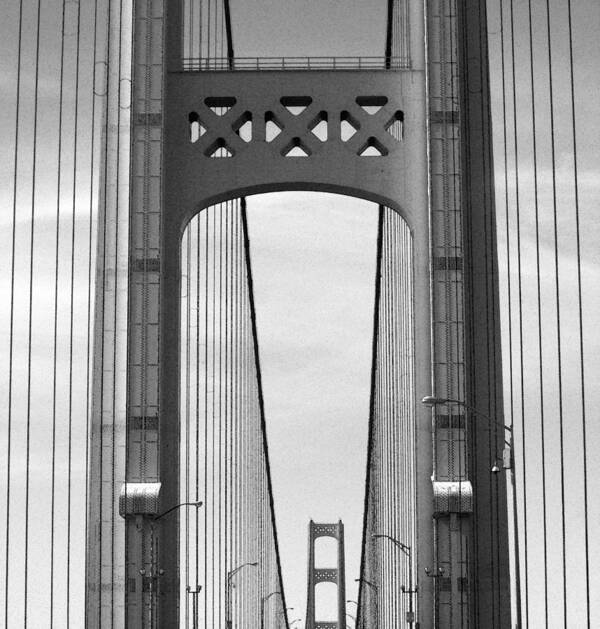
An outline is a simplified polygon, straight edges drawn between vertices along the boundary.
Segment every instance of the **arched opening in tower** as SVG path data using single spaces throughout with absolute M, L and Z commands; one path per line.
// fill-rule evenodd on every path
M 180 499 L 204 499 L 204 507 L 181 518 L 180 537 L 181 605 L 191 613 L 193 600 L 186 588 L 197 579 L 205 588 L 196 605 L 201 617 L 219 604 L 234 616 L 251 594 L 256 578 L 272 581 L 269 592 L 278 591 L 276 549 L 260 547 L 261 526 L 277 532 L 288 606 L 304 611 L 306 591 L 306 524 L 310 518 L 323 521 L 342 519 L 346 525 L 347 598 L 356 600 L 364 520 L 363 510 L 370 407 L 377 258 L 386 255 L 387 310 L 412 303 L 409 294 L 391 299 L 392 281 L 391 265 L 411 267 L 410 233 L 400 214 L 367 201 L 335 194 L 293 192 L 264 194 L 246 199 L 243 220 L 240 200 L 219 204 L 200 212 L 188 225 L 182 238 Z M 409 315 L 397 318 L 398 336 L 406 335 L 404 353 L 410 360 Z M 317 566 L 336 563 L 322 538 L 317 549 Z M 268 449 L 268 463 L 261 444 L 263 400 Z M 264 603 L 265 614 L 277 613 L 278 598 L 276 594 Z M 230 587 L 223 576 L 245 563 L 255 563 L 236 574 Z M 396 276 L 396 291 L 413 290 Z M 378 234 L 386 224 L 385 246 L 378 246 Z M 272 520 L 268 498 L 272 489 L 276 516 Z M 255 352 L 253 334 L 257 335 L 260 363 Z M 392 250 L 399 252 L 395 264 L 390 257 Z
M 318 621 L 325 622 L 336 622 L 338 617 L 337 599 L 338 593 L 338 587 L 335 583 L 329 582 L 321 582 L 316 585 L 315 592 L 315 616 Z
M 315 539 L 315 568 L 333 568 L 337 566 L 338 560 L 338 542 L 336 538 L 322 536 Z

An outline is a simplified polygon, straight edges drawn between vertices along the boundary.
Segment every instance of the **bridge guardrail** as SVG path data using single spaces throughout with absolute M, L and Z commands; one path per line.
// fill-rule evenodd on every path
M 398 57 L 276 57 L 190 58 L 182 58 L 182 71 L 187 72 L 216 71 L 262 71 L 301 70 L 313 71 L 320 70 L 399 70 L 407 69 L 409 65 L 406 59 Z

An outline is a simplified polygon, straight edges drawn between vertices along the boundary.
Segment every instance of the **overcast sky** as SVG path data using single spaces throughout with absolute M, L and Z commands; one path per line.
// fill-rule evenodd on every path
M 348 599 L 356 596 L 354 580 L 358 573 L 363 501 L 375 265 L 376 207 L 363 201 L 333 195 L 284 193 L 249 198 L 248 206 L 259 337 L 279 537 L 288 605 L 295 608 L 289 619 L 305 616 L 307 525 L 310 517 L 323 521 L 343 519 L 346 525 Z M 377 55 L 383 54 L 386 4 L 383 0 L 232 0 L 235 48 L 238 56 Z M 42 61 L 37 212 L 38 258 L 36 273 L 33 387 L 37 412 L 33 446 L 39 466 L 32 514 L 42 522 L 31 545 L 34 551 L 48 543 L 47 511 L 48 425 L 52 294 L 53 220 L 55 209 L 58 50 L 55 35 L 59 27 L 58 1 L 43 3 Z M 579 134 L 584 298 L 588 410 L 600 405 L 597 383 L 600 372 L 600 336 L 597 331 L 600 308 L 600 223 L 596 215 L 600 193 L 600 114 L 599 110 L 600 8 L 597 0 L 575 0 L 577 108 Z M 559 235 L 561 250 L 564 385 L 572 421 L 567 435 L 569 524 L 573 539 L 581 539 L 581 432 L 579 428 L 577 330 L 572 174 L 564 28 L 555 32 Z M 536 370 L 534 274 L 532 139 L 527 111 L 526 57 L 523 42 L 526 2 L 516 3 L 519 116 L 521 219 L 523 223 L 523 263 L 525 319 L 526 414 L 532 425 L 528 452 L 534 471 L 530 480 L 531 526 L 539 525 L 539 443 Z M 1 145 L 2 173 L 0 232 L 0 280 L 3 297 L 0 322 L 1 392 L 5 400 L 6 386 L 11 195 L 17 1 L 4 6 L 0 63 L 1 132 L 8 140 Z M 542 279 L 547 366 L 546 398 L 551 460 L 558 461 L 555 414 L 556 402 L 552 197 L 546 76 L 539 68 L 538 81 Z M 498 14 L 492 10 L 490 20 L 495 138 L 497 142 L 499 241 L 502 270 L 506 268 L 501 91 Z M 27 251 L 30 191 L 30 151 L 22 152 L 18 252 Z M 86 279 L 84 269 L 76 279 L 76 360 L 84 360 Z M 17 397 L 24 392 L 26 319 L 17 319 Z M 539 18 L 546 1 L 533 0 L 537 18 L 536 51 L 541 69 L 546 46 Z M 574 582 L 581 576 L 581 545 L 573 542 L 569 572 Z M 32 99 L 23 98 L 23 146 L 31 135 Z M 27 2 L 26 49 L 33 51 L 34 2 Z M 38 611 L 44 612 L 43 569 L 31 575 L 40 601 Z M 32 94 L 32 59 L 24 64 L 23 95 Z M 16 282 L 27 287 L 27 258 L 20 256 Z M 24 435 L 20 425 L 15 430 L 15 458 L 23 457 Z M 564 1 L 551 0 L 558 24 L 564 25 Z M 594 416 L 589 448 L 600 448 L 600 433 Z M 515 194 L 515 164 L 510 158 L 508 194 Z M 502 272 L 503 320 L 507 321 L 506 272 Z M 581 588 L 574 588 L 574 617 L 581 612 Z M 83 251 L 86 233 L 84 220 L 77 228 L 77 240 Z M 533 580 L 542 568 L 538 555 L 529 564 Z M 84 453 L 82 428 L 74 436 L 77 453 Z M 16 529 L 14 543 L 16 564 L 23 543 Z M 600 522 L 600 506 L 591 502 L 593 521 Z M 539 609 L 539 587 L 532 595 L 532 609 Z M 80 456 L 75 473 L 77 483 L 83 478 Z M 509 222 L 514 227 L 514 200 L 511 195 Z M 550 479 L 551 487 L 558 487 L 557 466 Z M 82 101 L 81 116 L 89 115 L 88 103 Z M 511 239 L 510 258 L 515 259 L 515 240 Z M 510 355 L 504 338 L 505 369 Z M 27 304 L 21 299 L 18 312 L 26 312 Z M 89 166 L 81 153 L 81 172 Z M 81 214 L 86 213 L 86 199 L 81 198 Z M 84 391 L 84 383 L 77 379 L 76 390 Z M 0 444 L 5 452 L 4 422 Z M 65 259 L 60 272 L 66 273 L 69 259 Z M 83 73 L 92 74 L 88 59 Z M 62 238 L 69 239 L 67 220 Z M 68 330 L 59 328 L 62 343 Z M 60 303 L 63 316 L 69 303 Z M 561 533 L 554 527 L 552 540 Z M 69 201 L 62 210 L 69 215 Z M 500 0 L 488 3 L 498 8 Z

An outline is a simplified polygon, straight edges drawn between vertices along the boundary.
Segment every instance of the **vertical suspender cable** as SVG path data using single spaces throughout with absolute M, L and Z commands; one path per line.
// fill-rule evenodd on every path
M 73 157 L 71 211 L 72 212 L 71 233 L 70 286 L 69 329 L 69 338 L 68 345 L 69 349 L 68 402 L 68 468 L 67 491 L 67 529 L 66 533 L 67 547 L 66 616 L 66 629 L 71 626 L 71 535 L 72 513 L 72 456 L 73 452 L 72 443 L 73 415 L 73 346 L 74 324 L 74 300 L 76 233 L 76 211 L 78 152 L 80 69 L 81 19 L 81 7 L 78 2 L 77 7 L 76 47 L 74 113 Z
M 383 352 L 385 363 L 383 374 L 383 386 L 384 394 L 383 411 L 380 423 L 379 440 L 379 452 L 380 460 L 378 485 L 381 491 L 379 506 L 381 519 L 380 523 L 387 531 L 389 510 L 388 499 L 389 482 L 388 477 L 388 458 L 386 449 L 389 424 L 391 414 L 392 376 L 391 372 L 392 354 L 390 347 L 391 325 L 390 309 L 392 292 L 391 288 L 392 272 L 391 248 L 390 243 L 392 230 L 390 225 L 389 214 L 386 210 L 384 233 L 385 287 L 385 306 L 383 310 L 384 329 L 383 342 Z M 377 626 L 386 626 L 388 613 L 387 588 L 381 583 L 376 595 L 378 600 L 377 613 Z M 381 562 L 379 574 L 387 576 L 389 568 L 389 562 L 390 554 L 388 545 L 380 544 L 375 548 Z
M 552 63 L 552 56 L 553 52 L 551 26 L 551 14 L 550 1 L 546 0 L 548 59 L 549 86 L 550 126 L 552 177 L 552 194 L 553 212 L 555 292 L 556 306 L 558 401 L 560 444 L 560 493 L 561 497 L 562 567 L 563 595 L 563 622 L 566 629 L 568 620 L 566 546 L 565 480 L 563 402 L 562 368 L 561 347 L 562 343 L 561 334 L 561 314 L 559 264 L 558 233 L 557 185 L 556 176 L 556 149 L 554 95 Z
M 225 414 L 226 418 L 224 436 L 224 529 L 224 543 L 223 572 L 227 572 L 231 563 L 230 559 L 232 542 L 231 537 L 232 526 L 230 505 L 231 497 L 231 446 L 230 442 L 232 430 L 233 371 L 232 367 L 233 353 L 231 312 L 232 308 L 232 289 L 234 278 L 232 252 L 232 248 L 234 241 L 234 233 L 232 227 L 232 214 L 231 201 L 226 201 L 226 222 L 225 226 L 226 242 L 226 250 L 225 277 L 226 281 L 225 304 L 225 322 L 226 348 L 225 371 Z
M 584 343 L 583 322 L 581 255 L 580 221 L 579 206 L 579 187 L 577 141 L 577 129 L 575 99 L 574 58 L 573 45 L 572 2 L 567 0 L 568 16 L 569 64 L 570 101 L 572 124 L 573 165 L 574 185 L 577 275 L 577 292 L 578 322 L 580 365 L 579 364 L 582 408 L 582 433 L 583 467 L 584 526 L 585 557 L 586 620 L 588 628 L 591 628 L 589 544 L 588 503 L 588 472 L 587 449 L 587 431 L 585 381 Z
M 92 258 L 92 246 L 94 234 L 94 170 L 96 150 L 96 88 L 98 25 L 98 0 L 94 0 L 94 11 L 92 47 L 92 59 L 93 63 L 91 99 L 91 132 L 89 156 L 90 166 L 87 247 L 87 301 L 86 338 L 86 349 L 85 354 L 86 360 L 85 397 L 85 512 L 84 539 L 88 542 L 90 518 L 89 510 L 90 456 L 91 394 L 92 360 L 92 289 L 93 281 Z M 85 623 L 88 624 L 88 588 L 85 588 Z M 85 567 L 86 580 L 88 577 L 88 552 L 86 552 Z
M 209 293 L 209 228 L 210 210 L 206 208 L 205 213 L 206 220 L 205 223 L 205 247 L 204 264 L 205 274 L 204 297 L 204 337 L 205 341 L 204 346 L 204 491 L 205 501 L 208 502 L 208 382 L 209 378 L 208 347 L 209 311 L 208 297 Z M 204 511 L 204 583 L 208 585 L 208 504 Z M 208 629 L 209 625 L 208 587 L 204 587 L 204 594 L 205 624 L 205 629 Z M 198 562 L 198 551 L 197 553 L 197 564 Z M 210 507 L 212 510 L 212 502 Z
M 60 59 L 58 136 L 57 159 L 57 191 L 55 221 L 54 254 L 54 285 L 53 322 L 52 355 L 52 396 L 51 483 L 50 533 L 50 576 L 49 593 L 50 597 L 49 624 L 50 629 L 54 627 L 55 550 L 56 463 L 57 397 L 58 311 L 59 285 L 60 222 L 61 212 L 63 133 L 64 83 L 65 55 L 65 22 L 66 0 L 62 0 L 61 30 L 61 48 Z
M 386 504 L 387 508 L 386 529 L 392 532 L 397 537 L 398 533 L 395 526 L 395 511 L 393 502 L 394 486 L 394 468 L 395 458 L 392 453 L 396 452 L 395 448 L 394 431 L 396 423 L 402 416 L 399 412 L 397 391 L 399 385 L 397 351 L 397 322 L 394 317 L 394 312 L 397 306 L 396 300 L 397 266 L 398 253 L 397 232 L 397 224 L 390 210 L 385 208 L 389 218 L 390 230 L 390 271 L 389 294 L 390 362 L 390 390 L 389 394 L 390 402 L 390 408 L 385 447 L 385 453 L 387 464 L 387 479 Z M 402 559 L 400 555 L 396 555 L 397 549 L 392 545 L 386 544 L 388 555 L 388 572 L 386 593 L 388 600 L 385 605 L 388 621 L 388 626 L 392 626 L 393 616 L 392 590 L 395 573 L 395 567 Z
M 191 286 L 192 264 L 191 256 L 192 252 L 192 232 L 194 221 L 197 221 L 197 217 L 187 227 L 185 235 L 185 244 L 182 248 L 185 265 L 185 312 L 184 316 L 185 360 L 185 464 L 184 497 L 181 502 L 190 502 L 190 479 L 191 411 L 191 344 L 192 340 L 191 311 Z M 189 627 L 189 611 L 190 603 L 189 599 L 190 577 L 190 517 L 189 510 L 185 509 L 185 549 L 184 568 L 186 593 L 184 617 L 186 627 Z M 192 589 L 196 589 L 197 580 Z M 195 594 L 191 594 L 193 600 L 195 600 Z M 193 610 L 195 615 L 195 606 Z M 194 615 L 194 624 L 196 619 Z
M 389 371 L 390 375 L 389 390 L 390 405 L 387 432 L 385 443 L 385 448 L 387 464 L 386 477 L 387 490 L 386 503 L 388 513 L 386 525 L 387 530 L 393 530 L 393 506 L 392 502 L 393 480 L 392 472 L 393 444 L 392 429 L 399 416 L 397 409 L 397 389 L 398 385 L 396 351 L 396 321 L 394 317 L 394 309 L 396 305 L 396 269 L 397 255 L 396 224 L 390 210 L 385 208 L 389 218 L 390 230 L 390 241 L 389 254 L 390 258 L 389 303 L 389 326 L 390 364 Z M 388 560 L 388 573 L 391 577 L 394 561 L 401 558 L 393 556 L 395 549 L 393 545 L 387 544 Z M 393 621 L 391 599 L 391 587 L 388 586 L 387 591 L 388 602 L 385 606 L 389 620 L 390 628 Z
M 526 619 L 527 627 L 529 624 L 528 551 L 528 520 L 527 497 L 527 467 L 526 463 L 527 439 L 525 415 L 523 330 L 523 303 L 522 280 L 521 231 L 520 200 L 519 153 L 517 115 L 517 99 L 515 39 L 514 2 L 510 0 L 511 67 L 512 85 L 513 143 L 515 170 L 515 195 L 518 284 L 517 282 L 518 300 L 519 360 L 521 429 L 522 471 L 523 501 L 524 508 L 523 515 L 523 542 L 525 579 L 524 579 Z
M 218 423 L 218 445 L 217 449 L 218 457 L 216 464 L 218 468 L 218 560 L 217 564 L 219 576 L 223 574 L 222 560 L 223 544 L 223 505 L 222 470 L 223 454 L 222 450 L 223 436 L 223 425 L 226 420 L 223 411 L 224 378 L 223 367 L 223 341 L 225 341 L 225 355 L 227 350 L 227 338 L 223 339 L 223 312 L 224 292 L 225 288 L 223 280 L 224 270 L 223 266 L 224 260 L 223 252 L 224 246 L 223 240 L 225 236 L 223 230 L 223 202 L 219 206 L 219 321 L 218 328 L 219 342 L 218 409 L 217 419 Z M 219 605 L 218 625 L 222 625 L 222 606 Z
M 214 585 L 213 591 L 214 623 L 219 625 L 221 583 L 218 574 L 217 554 L 218 544 L 216 537 L 218 529 L 218 518 L 219 498 L 217 485 L 216 459 L 217 447 L 218 397 L 220 393 L 219 385 L 217 381 L 218 356 L 220 339 L 217 335 L 218 329 L 218 307 L 217 300 L 219 296 L 217 290 L 219 278 L 218 258 L 220 251 L 217 243 L 219 214 L 215 205 L 212 238 L 212 309 L 211 315 L 212 337 L 211 372 L 213 385 L 211 399 L 211 486 L 212 506 L 211 555 L 212 577 Z
M 544 351 L 542 339 L 542 312 L 540 250 L 539 209 L 538 166 L 536 100 L 533 41 L 533 29 L 532 0 L 528 0 L 529 61 L 532 113 L 532 140 L 535 220 L 536 260 L 537 337 L 538 347 L 540 394 L 539 406 L 540 411 L 541 461 L 542 489 L 542 518 L 544 590 L 544 613 L 545 625 L 548 626 L 549 619 L 548 580 L 548 551 L 546 473 L 545 414 L 544 399 L 544 386 L 543 357 Z
M 121 113 L 124 108 L 121 97 L 121 89 L 122 79 L 121 75 L 123 36 L 123 14 L 125 3 L 119 3 L 119 22 L 117 31 L 118 43 L 117 61 L 118 65 L 117 100 L 117 127 L 116 150 L 115 179 L 115 216 L 114 239 L 114 272 L 113 279 L 114 283 L 113 326 L 114 332 L 112 354 L 112 402 L 111 415 L 112 419 L 111 450 L 111 585 L 111 610 L 115 609 L 115 539 L 116 535 L 115 526 L 116 455 L 115 443 L 117 406 L 116 394 L 117 386 L 117 357 L 118 345 L 117 341 L 119 292 L 119 271 L 120 203 L 119 189 L 121 181 L 120 173 L 121 151 L 120 129 L 121 123 Z M 110 627 L 114 629 L 115 614 L 111 611 L 110 618 Z M 154 594 L 154 587 L 151 591 L 151 600 Z M 151 610 L 154 606 L 154 601 L 151 601 Z
M 31 432 L 31 389 L 32 355 L 33 309 L 33 295 L 35 244 L 35 218 L 37 162 L 37 144 L 39 109 L 39 77 L 40 55 L 41 17 L 41 0 L 37 0 L 36 32 L 35 75 L 33 142 L 31 196 L 31 218 L 29 252 L 29 278 L 27 360 L 26 427 L 26 455 L 25 520 L 24 525 L 25 529 L 24 560 L 24 595 L 23 599 L 24 619 L 24 629 L 28 626 L 29 563 L 29 541 L 30 481 Z
M 8 372 L 7 414 L 6 484 L 6 490 L 5 507 L 6 511 L 5 528 L 5 548 L 4 619 L 5 627 L 8 627 L 10 558 L 11 537 L 10 520 L 11 508 L 12 454 L 12 409 L 13 387 L 13 371 L 15 296 L 15 265 L 16 243 L 17 196 L 19 149 L 20 104 L 22 56 L 23 16 L 23 0 L 21 0 L 19 7 L 19 20 L 18 24 L 16 90 L 15 126 L 13 160 L 12 220 L 11 225 L 11 275 L 9 339 Z
M 200 500 L 200 390 L 200 305 L 202 260 L 200 255 L 201 249 L 201 227 L 203 215 L 202 213 L 195 218 L 196 234 L 195 241 L 193 241 L 195 254 L 195 293 L 196 297 L 195 336 L 195 426 L 194 432 L 195 436 L 194 466 L 195 476 L 195 501 Z M 200 583 L 200 542 L 199 536 L 200 526 L 200 515 L 197 508 L 194 515 L 195 533 L 194 556 L 194 590 Z M 206 492 L 204 490 L 203 499 L 205 500 Z M 204 335 L 204 344 L 206 347 L 206 339 Z M 204 507 L 205 514 L 208 507 Z M 192 225 L 188 228 L 192 231 Z M 204 591 L 206 597 L 206 585 Z M 198 622 L 195 617 L 194 622 Z
M 505 39 L 504 4 L 501 0 L 500 7 L 501 61 L 502 91 L 502 108 L 503 150 L 504 160 L 503 164 L 504 176 L 505 211 L 506 249 L 507 279 L 507 297 L 508 303 L 507 308 L 508 330 L 509 371 L 510 377 L 509 389 L 510 393 L 510 426 L 515 427 L 514 411 L 513 352 L 512 296 L 511 252 L 510 248 L 511 244 L 508 172 L 508 147 L 507 124 L 507 86 L 505 54 Z M 528 578 L 526 569 L 525 574 L 525 590 L 528 590 L 527 584 Z M 526 615 L 526 626 L 528 626 L 528 620 Z
M 241 444 L 243 440 L 241 436 L 242 427 L 240 419 L 241 415 L 241 400 L 242 396 L 241 379 L 241 355 L 240 338 L 241 316 L 240 312 L 242 299 L 241 288 L 241 263 L 239 229 L 239 203 L 236 199 L 235 223 L 236 229 L 236 237 L 234 243 L 234 260 L 236 268 L 235 279 L 235 313 L 234 317 L 235 373 L 234 396 L 235 402 L 233 432 L 234 436 L 233 480 L 234 484 L 234 500 L 232 510 L 234 544 L 230 569 L 239 563 L 241 555 L 240 548 L 241 541 L 240 536 L 240 508 L 241 488 L 240 484 L 241 454 Z M 237 614 L 234 619 L 237 623 Z
M 86 390 L 85 394 L 86 414 L 85 445 L 85 539 L 88 544 L 90 517 L 89 509 L 90 483 L 90 440 L 92 416 L 91 409 L 93 367 L 92 362 L 92 313 L 93 259 L 94 218 L 95 214 L 94 206 L 96 139 L 96 93 L 97 67 L 98 21 L 99 0 L 94 0 L 93 36 L 92 43 L 93 51 L 92 55 L 93 59 L 91 102 L 91 136 L 89 156 L 90 162 L 87 249 L 87 308 L 86 331 Z M 85 610 L 85 623 L 91 620 L 88 615 L 89 605 L 89 589 L 85 588 L 84 602 Z M 89 552 L 86 552 L 85 567 L 86 580 L 89 578 Z
M 101 257 L 101 286 L 106 286 L 107 271 L 106 267 L 108 254 L 106 241 L 108 230 L 107 212 L 108 176 L 108 142 L 109 128 L 110 77 L 108 69 L 111 65 L 112 48 L 110 44 L 110 37 L 112 25 L 112 12 L 110 2 L 107 2 L 107 31 L 105 43 L 106 49 L 106 71 L 104 96 L 105 100 L 103 115 L 103 160 L 101 176 L 104 188 L 101 192 L 102 206 L 100 210 L 102 217 L 102 235 L 100 241 L 102 246 Z M 101 372 L 98 385 L 98 390 L 100 399 L 98 413 L 101 423 L 104 412 L 104 403 L 105 371 L 104 367 L 105 351 L 105 341 L 104 328 L 106 320 L 106 297 L 103 289 L 101 296 L 101 304 L 95 307 L 100 310 L 100 320 L 95 322 L 101 332 L 100 347 L 98 364 Z M 102 589 L 103 563 L 101 559 L 104 541 L 104 528 L 101 523 L 99 527 L 98 544 L 97 580 L 98 585 L 97 598 L 97 619 L 98 627 L 102 626 Z M 103 481 L 104 451 L 104 430 L 100 430 L 99 459 L 97 472 Z M 103 513 L 104 501 L 104 489 L 102 481 L 99 492 L 99 513 Z

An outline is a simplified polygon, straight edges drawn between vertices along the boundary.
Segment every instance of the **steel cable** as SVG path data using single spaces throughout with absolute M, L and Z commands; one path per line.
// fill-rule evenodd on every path
M 23 559 L 24 567 L 24 590 L 23 603 L 24 629 L 28 627 L 29 563 L 29 539 L 30 521 L 29 523 L 31 479 L 30 460 L 31 454 L 32 366 L 33 303 L 34 274 L 36 201 L 37 165 L 39 110 L 40 41 L 41 33 L 41 2 L 38 0 L 36 14 L 36 36 L 34 82 L 34 110 L 31 191 L 31 202 L 29 252 L 28 303 L 27 326 L 27 365 L 26 388 L 26 443 L 25 466 L 25 490 L 24 547 Z
M 72 149 L 73 157 L 71 207 L 72 218 L 71 222 L 70 265 L 70 271 L 69 290 L 70 294 L 69 305 L 69 333 L 68 348 L 69 362 L 68 385 L 68 444 L 67 465 L 68 469 L 67 488 L 67 528 L 66 532 L 67 550 L 66 562 L 67 566 L 66 593 L 66 625 L 67 629 L 71 626 L 71 566 L 72 555 L 71 551 L 72 515 L 73 439 L 73 391 L 74 361 L 73 353 L 74 343 L 75 274 L 76 244 L 76 222 L 77 174 L 79 154 L 78 137 L 80 120 L 79 115 L 81 43 L 81 6 L 77 2 L 77 25 L 75 41 L 76 54 L 74 71 L 75 75 L 73 128 L 74 128 Z M 89 327 L 86 331 L 89 339 Z
M 15 271 L 16 241 L 17 209 L 17 192 L 19 165 L 19 152 L 21 112 L 22 47 L 23 31 L 23 0 L 21 0 L 19 6 L 16 76 L 16 97 L 14 133 L 12 203 L 10 266 L 9 345 L 8 360 L 7 422 L 6 471 L 6 497 L 5 502 L 6 508 L 5 531 L 4 610 L 4 619 L 5 627 L 8 627 L 10 573 L 11 521 L 12 446 L 13 434 L 13 375 L 14 353 L 15 303 Z
M 560 456 L 560 485 L 561 507 L 561 527 L 562 539 L 561 543 L 563 596 L 563 622 L 566 629 L 568 620 L 567 581 L 566 533 L 565 486 L 564 432 L 563 401 L 563 373 L 561 352 L 562 344 L 561 317 L 559 249 L 558 242 L 558 217 L 557 194 L 556 159 L 555 108 L 554 101 L 554 84 L 552 64 L 553 46 L 551 27 L 551 14 L 550 1 L 546 0 L 546 21 L 547 27 L 549 94 L 552 189 L 554 260 L 555 297 L 556 309 L 557 368 L 558 388 L 558 409 Z
M 527 486 L 527 466 L 526 462 L 527 440 L 525 417 L 523 329 L 522 253 L 521 242 L 520 180 L 519 175 L 519 152 L 517 114 L 517 99 L 515 39 L 514 5 L 513 0 L 510 0 L 510 52 L 512 87 L 513 142 L 513 147 L 515 171 L 515 199 L 517 254 L 517 268 L 518 278 L 517 282 L 518 304 L 519 370 L 521 427 L 522 471 L 523 502 L 524 506 L 523 517 L 524 568 L 525 572 L 524 586 L 525 592 L 526 625 L 529 626 L 529 600 L 528 533 Z
M 52 351 L 52 427 L 51 450 L 52 454 L 51 471 L 50 539 L 50 613 L 49 622 L 50 629 L 54 626 L 55 547 L 56 489 L 56 446 L 57 418 L 56 414 L 57 398 L 58 311 L 59 291 L 59 270 L 61 203 L 62 181 L 63 143 L 63 124 L 65 68 L 65 18 L 66 0 L 63 0 L 61 14 L 61 45 L 59 79 L 59 87 L 57 167 L 57 191 L 55 221 L 54 248 L 54 277 Z
M 537 127 L 537 121 L 533 42 L 533 32 L 532 1 L 528 0 L 528 30 L 529 64 L 531 93 L 532 137 L 533 178 L 534 188 L 536 269 L 537 327 L 538 356 L 539 360 L 540 405 L 541 468 L 542 480 L 542 520 L 544 580 L 544 614 L 545 624 L 548 625 L 549 619 L 548 574 L 548 538 L 547 525 L 546 470 L 545 417 L 544 382 L 543 366 L 542 317 L 540 246 L 539 211 L 538 162 Z
M 360 571 L 361 578 L 368 574 L 370 555 L 368 546 L 371 542 L 370 535 L 370 519 L 372 515 L 372 503 L 371 499 L 373 466 L 373 456 L 375 445 L 375 422 L 377 386 L 377 368 L 379 356 L 379 314 L 381 303 L 382 259 L 384 207 L 380 205 L 378 211 L 378 222 L 376 260 L 375 293 L 373 323 L 373 331 L 371 368 L 368 438 L 367 449 L 365 481 L 365 494 L 363 512 L 363 526 Z M 366 601 L 365 588 L 362 580 L 359 584 L 357 615 L 357 622 L 361 628 L 364 628 L 368 612 Z
M 86 390 L 85 394 L 86 412 L 85 447 L 85 520 L 84 529 L 86 544 L 90 538 L 90 487 L 91 471 L 90 442 L 92 418 L 91 402 L 92 398 L 92 331 L 93 321 L 92 308 L 93 300 L 92 296 L 93 276 L 93 253 L 95 202 L 94 188 L 96 157 L 96 122 L 96 91 L 98 47 L 98 22 L 99 0 L 94 0 L 94 7 L 92 52 L 93 60 L 91 108 L 91 134 L 89 158 L 90 162 L 90 174 L 87 245 L 87 311 L 86 328 Z M 89 621 L 90 596 L 89 589 L 86 587 L 84 596 L 85 622 Z M 86 553 L 85 564 L 85 571 L 86 579 L 89 578 L 89 553 Z
M 588 629 L 591 625 L 591 616 L 590 569 L 588 489 L 588 466 L 586 401 L 583 318 L 581 251 L 578 153 L 577 130 L 577 122 L 575 102 L 575 90 L 572 5 L 571 0 L 567 0 L 568 16 L 569 72 L 570 103 L 572 124 L 573 169 L 575 229 L 576 243 L 577 277 L 577 305 L 578 313 L 579 361 L 582 413 L 581 421 L 582 427 L 583 473 L 584 527 L 585 565 L 586 617 Z

